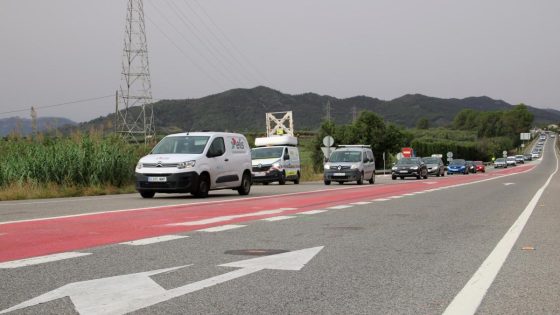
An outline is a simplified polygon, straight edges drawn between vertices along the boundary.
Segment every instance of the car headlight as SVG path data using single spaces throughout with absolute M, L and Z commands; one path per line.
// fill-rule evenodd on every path
M 325 164 L 324 167 L 324 169 L 328 170 L 329 168 L 330 170 L 330 165 L 329 164 Z
M 189 161 L 181 162 L 177 164 L 177 168 L 180 169 L 191 168 L 195 166 L 196 161 L 193 160 Z
M 278 162 L 276 162 L 272 164 L 272 168 L 274 168 L 279 169 L 280 167 L 280 163 Z
M 418 166 L 413 166 L 411 167 L 410 168 L 410 169 L 415 170 L 419 169 L 418 168 Z
M 396 170 L 399 168 L 395 166 L 394 167 L 393 165 L 392 170 Z
M 353 164 L 352 166 L 351 164 L 351 169 L 358 169 L 359 168 L 359 164 Z
M 138 164 L 137 162 L 136 169 L 141 169 L 143 165 L 141 165 L 143 164 L 139 162 Z
M 466 167 L 464 166 L 460 166 L 460 169 L 464 169 Z

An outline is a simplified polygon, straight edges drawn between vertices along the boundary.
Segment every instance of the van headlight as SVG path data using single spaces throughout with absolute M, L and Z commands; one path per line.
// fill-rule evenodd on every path
M 195 162 L 197 161 L 192 160 L 190 161 L 181 162 L 177 164 L 177 168 L 180 169 L 191 168 L 195 166 Z
M 140 163 L 137 163 L 136 168 L 137 169 L 141 169 L 142 167 L 142 163 L 138 162 Z
M 330 170 L 330 165 L 329 164 L 325 164 L 324 167 L 324 169 L 328 170 L 329 168 Z
M 351 164 L 351 169 L 358 169 L 360 165 L 358 164 L 353 164 L 352 166 Z
M 272 164 L 272 168 L 274 168 L 278 169 L 282 166 L 280 166 L 280 162 L 276 162 Z

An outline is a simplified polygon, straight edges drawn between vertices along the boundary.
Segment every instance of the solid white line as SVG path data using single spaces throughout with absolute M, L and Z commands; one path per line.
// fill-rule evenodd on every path
M 340 209 L 344 209 L 352 207 L 351 205 L 337 205 L 339 206 L 328 207 L 327 209 L 337 210 Z
M 151 244 L 168 241 L 180 239 L 189 237 L 190 236 L 174 235 L 164 235 L 166 236 L 161 236 L 143 239 L 136 240 L 132 241 L 119 243 L 119 244 L 126 245 L 138 246 Z
M 197 232 L 218 232 L 223 231 L 240 228 L 247 226 L 245 225 L 222 225 L 224 226 L 219 226 L 205 229 L 197 230 Z
M 553 176 L 558 172 L 559 166 L 559 162 L 557 154 L 555 149 L 555 155 L 557 164 L 556 169 L 549 177 L 545 184 L 539 189 L 521 214 L 499 242 L 491 253 L 486 259 L 461 291 L 457 295 L 446 309 L 443 315 L 470 314 L 475 314 L 475 313 L 487 292 L 504 263 L 529 219 L 539 200 L 542 194 L 551 181 Z
M 401 195 L 394 195 L 396 196 L 387 197 L 390 199 L 396 199 L 404 197 Z
M 350 203 L 350 205 L 366 205 L 371 203 L 372 202 L 367 202 L 363 201 L 365 202 L 358 202 Z
M 291 210 L 297 210 L 297 208 L 281 208 L 273 210 L 266 210 L 250 213 L 235 215 L 224 216 L 195 221 L 182 222 L 178 223 L 166 224 L 169 226 L 186 226 L 203 225 L 216 223 L 228 221 L 239 218 L 243 218 L 248 217 L 265 215 L 276 214 Z
M 309 211 L 308 211 L 297 213 L 298 214 L 310 215 L 317 214 L 329 211 L 327 210 L 311 210 Z
M 379 199 L 375 199 L 371 201 L 378 202 L 387 201 L 391 199 L 385 198 L 377 198 Z
M 295 216 L 275 216 L 277 217 L 273 217 L 262 219 L 264 221 L 272 222 L 295 218 Z
M 417 194 L 415 193 L 406 193 L 408 194 L 403 194 L 403 196 L 413 196 Z
M 68 252 L 64 252 L 66 253 L 61 253 L 43 256 L 29 258 L 18 260 L 11 261 L 0 263 L 0 269 L 7 269 L 23 267 L 28 266 L 41 264 L 51 262 L 68 259 L 90 255 L 92 253 Z

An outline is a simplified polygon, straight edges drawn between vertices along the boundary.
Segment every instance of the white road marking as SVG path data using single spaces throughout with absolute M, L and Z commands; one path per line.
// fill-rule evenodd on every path
M 390 199 L 398 199 L 404 197 L 401 195 L 394 195 L 396 196 L 387 197 Z
M 339 206 L 335 206 L 327 208 L 328 209 L 336 210 L 339 209 L 343 209 L 352 207 L 352 205 L 337 205 Z
M 120 244 L 125 245 L 139 246 L 157 243 L 174 240 L 185 238 L 189 237 L 190 236 L 176 235 L 163 235 L 165 236 L 161 236 L 143 239 L 120 243 Z
M 417 194 L 415 193 L 406 193 L 408 194 L 403 194 L 403 196 L 413 196 Z
M 91 253 L 71 252 L 64 252 L 66 253 L 61 253 L 43 256 L 29 258 L 18 260 L 11 261 L 0 263 L 0 269 L 7 269 L 23 267 L 51 262 L 68 259 L 91 255 Z
M 275 216 L 277 217 L 273 217 L 262 219 L 264 221 L 272 222 L 295 218 L 295 216 Z
M 391 200 L 387 198 L 379 198 L 377 199 L 372 200 L 375 202 L 379 202 Z
M 167 290 L 154 281 L 151 276 L 177 270 L 188 266 L 181 266 L 85 281 L 70 283 L 4 310 L 0 311 L 1 314 L 18 310 L 66 297 L 70 299 L 76 311 L 80 314 L 94 314 L 98 315 L 111 314 L 127 314 L 165 301 L 210 287 L 263 270 L 299 271 L 317 254 L 325 247 L 323 246 L 244 260 L 221 265 L 219 266 L 227 267 L 242 268 L 216 276 Z
M 502 184 L 506 186 L 513 185 L 516 183 L 509 182 L 505 183 Z
M 218 232 L 235 229 L 244 227 L 247 225 L 222 225 L 224 226 L 220 226 L 203 229 L 197 230 L 197 232 Z
M 309 210 L 311 211 L 306 211 L 298 213 L 299 214 L 310 215 L 317 214 L 329 211 L 327 210 Z
M 545 184 L 539 189 L 521 214 L 499 242 L 491 253 L 486 259 L 461 291 L 457 295 L 446 309 L 443 315 L 470 314 L 475 314 L 489 288 L 492 284 L 524 228 L 545 189 L 547 188 L 553 177 L 558 172 L 559 166 L 559 162 L 557 154 L 555 149 L 556 164 L 556 169 L 549 177 Z
M 436 184 L 439 182 L 424 182 L 424 184 L 433 185 L 431 184 Z
M 276 214 L 284 212 L 284 211 L 297 210 L 297 208 L 281 208 L 273 210 L 265 210 L 256 212 L 234 215 L 223 216 L 212 218 L 195 221 L 182 222 L 178 223 L 166 224 L 169 226 L 190 226 L 211 224 L 216 223 L 228 221 L 235 219 L 242 218 L 257 216 L 266 215 Z
M 350 205 L 366 205 L 372 203 L 370 202 L 362 201 L 364 202 L 358 202 L 350 203 Z

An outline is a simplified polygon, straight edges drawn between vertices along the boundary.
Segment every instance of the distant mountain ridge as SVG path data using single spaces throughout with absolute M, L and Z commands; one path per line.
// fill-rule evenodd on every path
M 295 126 L 298 130 L 316 130 L 326 116 L 326 103 L 331 102 L 331 117 L 337 123 L 349 123 L 352 119 L 354 106 L 356 111 L 369 110 L 378 114 L 388 121 L 407 127 L 414 127 L 419 119 L 426 117 L 433 126 L 442 126 L 450 123 L 458 112 L 467 108 L 477 110 L 492 111 L 509 109 L 513 105 L 487 97 L 470 97 L 462 99 L 444 99 L 415 94 L 409 94 L 389 101 L 363 96 L 359 96 L 343 99 L 311 93 L 295 95 L 285 94 L 266 87 L 261 86 L 251 89 L 235 89 L 198 99 L 159 101 L 154 107 L 157 129 L 173 127 L 180 130 L 198 130 L 207 129 L 244 131 L 248 130 L 265 131 L 265 112 L 271 112 L 293 110 Z M 560 111 L 528 107 L 535 116 L 535 123 L 560 122 Z
M 406 127 L 414 127 L 420 118 L 427 118 L 432 126 L 444 126 L 452 122 L 457 113 L 466 108 L 484 111 L 506 110 L 513 107 L 509 103 L 484 96 L 459 99 L 445 99 L 416 94 L 410 94 L 388 101 L 365 96 L 357 96 L 343 99 L 312 93 L 294 95 L 288 94 L 263 86 L 259 86 L 251 89 L 234 89 L 197 99 L 163 100 L 154 104 L 155 123 L 158 133 L 167 133 L 194 130 L 224 130 L 242 132 L 252 131 L 265 132 L 265 113 L 272 112 L 293 111 L 296 130 L 316 130 L 325 119 L 327 102 L 331 103 L 331 119 L 341 125 L 352 121 L 354 108 L 357 113 L 366 109 L 377 113 L 387 121 Z M 535 115 L 535 123 L 560 123 L 560 111 L 549 109 L 541 109 L 528 106 L 529 110 Z M 109 129 L 114 119 L 114 113 L 105 117 L 101 117 L 80 125 L 84 129 L 102 125 Z
M 12 133 L 16 133 L 22 136 L 26 136 L 32 134 L 32 123 L 31 119 L 15 117 L 6 118 L 0 119 L 0 137 L 4 137 Z M 37 120 L 37 130 L 40 132 L 57 129 L 59 128 L 78 125 L 79 124 L 67 118 L 55 117 L 38 117 Z

